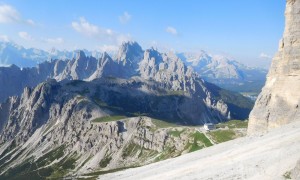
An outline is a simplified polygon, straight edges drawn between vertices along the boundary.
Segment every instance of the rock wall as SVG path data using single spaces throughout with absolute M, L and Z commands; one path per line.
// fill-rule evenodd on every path
M 248 134 L 264 133 L 270 129 L 278 127 L 291 122 L 300 120 L 300 114 L 299 110 L 300 100 L 300 37 L 300 0 L 287 0 L 285 13 L 286 21 L 284 33 L 283 37 L 279 44 L 279 49 L 273 60 L 270 70 L 267 77 L 267 81 L 255 104 L 254 108 L 250 114 L 249 123 Z

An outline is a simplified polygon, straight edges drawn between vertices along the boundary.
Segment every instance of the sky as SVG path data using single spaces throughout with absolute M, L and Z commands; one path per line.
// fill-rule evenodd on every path
M 125 41 L 137 41 L 144 49 L 155 47 L 161 51 L 192 52 L 203 50 L 216 54 L 226 55 L 250 66 L 264 67 L 268 65 L 277 50 L 279 41 L 283 33 L 284 27 L 284 16 L 285 0 L 184 0 L 60 0 L 0 0 L 0 40 L 14 42 L 27 48 L 31 47 L 49 50 L 54 47 L 61 50 L 87 49 L 91 50 L 110 51 L 117 50 L 119 45 Z

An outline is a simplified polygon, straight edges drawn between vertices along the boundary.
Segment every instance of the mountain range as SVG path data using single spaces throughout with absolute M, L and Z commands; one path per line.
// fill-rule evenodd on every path
M 202 91 L 201 98 L 207 97 L 209 101 L 207 102 L 208 106 L 221 108 L 224 103 L 230 108 L 224 112 L 224 117 L 229 117 L 241 119 L 246 119 L 252 105 L 252 103 L 239 95 L 219 88 L 211 84 L 200 79 L 191 67 L 186 67 L 184 63 L 173 53 L 161 53 L 153 49 L 144 50 L 135 42 L 129 42 L 123 44 L 120 48 L 115 61 L 108 54 L 103 53 L 101 57 L 97 59 L 92 56 L 86 56 L 83 51 L 78 51 L 75 57 L 71 60 L 53 60 L 40 63 L 37 67 L 27 68 L 20 68 L 14 65 L 0 68 L 0 78 L 1 92 L 0 100 L 3 101 L 10 96 L 21 95 L 25 87 L 29 87 L 33 88 L 37 85 L 49 79 L 54 79 L 57 81 L 77 80 L 92 81 L 96 79 L 108 77 L 128 79 L 136 76 L 146 81 L 155 81 L 162 88 L 176 94 L 190 94 L 194 95 Z M 223 98 L 223 96 L 234 96 L 240 99 L 240 104 L 235 103 L 231 98 Z M 216 97 L 215 100 L 209 98 Z
M 23 68 L 30 67 L 34 67 L 41 63 L 46 61 L 50 61 L 52 59 L 60 59 L 62 60 L 71 59 L 75 57 L 75 51 L 69 51 L 65 50 L 61 51 L 54 48 L 48 51 L 40 50 L 42 49 L 32 48 L 23 48 L 25 47 L 19 45 L 12 42 L 8 42 L 2 41 L 0 43 L 0 66 L 8 66 L 13 64 L 19 67 Z M 100 52 L 94 51 L 83 50 L 86 54 L 91 55 L 95 57 L 100 57 L 98 56 L 102 54 Z
M 201 51 L 197 53 L 179 53 L 178 56 L 184 61 L 187 66 L 191 66 L 202 78 L 223 88 L 238 92 L 248 93 L 250 92 L 256 95 L 260 92 L 265 82 L 267 71 L 266 69 L 249 67 L 231 58 L 225 56 L 215 55 L 211 55 L 204 51 Z
M 186 66 L 190 66 L 205 80 L 226 89 L 237 92 L 253 93 L 256 97 L 264 84 L 267 70 L 260 68 L 252 68 L 244 65 L 231 58 L 224 56 L 216 55 L 212 55 L 204 51 L 197 52 L 191 52 L 175 53 L 184 63 Z M 30 67 L 35 67 L 44 62 L 57 59 L 62 60 L 71 60 L 75 58 L 78 51 L 66 51 L 68 50 L 60 51 L 54 48 L 49 51 L 31 48 L 27 49 L 11 42 L 0 42 L 0 65 L 7 66 L 14 64 L 19 67 L 23 68 Z M 109 55 L 114 59 L 118 59 L 119 64 L 122 60 L 123 63 L 129 65 L 124 61 L 127 57 L 122 57 L 121 51 L 116 52 L 109 52 Z M 82 50 L 86 56 L 91 56 L 95 58 L 100 58 L 105 52 Z M 137 56 L 135 61 L 139 61 L 141 57 L 137 54 L 132 54 L 132 56 Z M 143 54 L 140 46 L 136 44 L 135 48 Z

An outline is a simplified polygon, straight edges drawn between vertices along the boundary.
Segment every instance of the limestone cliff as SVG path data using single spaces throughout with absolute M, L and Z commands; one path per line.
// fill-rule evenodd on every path
M 284 33 L 283 37 L 279 45 L 279 49 L 273 60 L 270 70 L 267 77 L 267 81 L 263 89 L 261 94 L 260 94 L 250 115 L 248 134 L 264 133 L 270 129 L 275 128 L 294 121 L 300 121 L 300 114 L 299 110 L 300 100 L 300 33 L 300 0 L 287 0 L 285 13 L 286 21 Z

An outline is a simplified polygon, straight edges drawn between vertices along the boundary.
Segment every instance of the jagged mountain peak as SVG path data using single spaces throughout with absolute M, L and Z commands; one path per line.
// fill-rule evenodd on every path
M 136 42 L 134 41 L 127 41 L 129 42 L 124 42 L 119 48 L 117 58 L 118 63 L 123 62 L 123 66 L 124 65 L 129 61 L 129 63 L 133 63 L 138 61 L 141 60 L 140 58 L 143 53 L 142 47 Z
M 183 63 L 182 59 L 173 51 L 169 51 L 169 52 L 163 54 L 164 60 L 167 61 L 167 59 L 173 61 L 179 61 Z
M 224 88 L 241 92 L 239 84 L 243 83 L 244 92 L 248 92 L 253 91 L 251 87 L 255 86 L 258 92 L 265 81 L 266 71 L 255 68 L 249 68 L 226 56 L 216 56 L 202 50 L 197 52 L 175 53 L 161 53 L 153 48 L 148 49 L 149 53 L 145 53 L 140 45 L 134 41 L 123 42 L 116 54 L 109 54 L 114 58 L 107 58 L 109 59 L 113 59 L 116 65 L 111 65 L 114 63 L 106 63 L 110 65 L 111 69 L 115 69 L 113 75 L 118 77 L 127 78 L 139 74 L 139 65 L 144 58 L 146 56 L 156 57 L 154 62 L 162 65 L 159 66 L 163 67 L 160 57 L 162 57 L 163 61 L 170 62 L 179 62 L 182 60 L 186 66 L 192 66 L 195 72 L 201 75 L 202 78 L 218 85 Z M 58 70 L 67 63 L 62 61 L 76 59 L 78 56 L 91 62 L 91 58 L 84 58 L 93 56 L 96 59 L 101 59 L 103 52 L 95 51 L 82 50 L 85 54 L 85 56 L 81 55 L 76 52 L 72 51 L 53 49 L 47 52 L 42 50 L 34 49 L 27 49 L 17 45 L 13 45 L 13 43 L 1 43 L 0 52 L 0 66 L 6 66 L 10 64 L 15 64 L 20 67 L 33 67 L 46 61 L 60 60 L 57 66 Z M 91 65 L 100 64 L 95 62 L 89 63 L 89 69 L 93 69 Z M 254 84 L 249 86 L 248 82 L 255 82 L 260 81 L 258 85 Z M 124 68 L 117 66 L 122 65 Z M 179 56 L 180 61 L 177 60 Z M 157 55 L 154 55 L 155 51 Z
M 84 51 L 82 50 L 78 50 L 76 53 L 76 60 L 81 59 L 85 59 L 86 57 L 86 55 Z
M 212 58 L 206 51 L 202 50 L 195 52 L 185 52 L 177 53 L 178 57 L 179 57 L 184 61 L 192 63 L 193 66 L 197 66 L 201 61 L 211 61 L 211 57 Z
M 124 49 L 127 50 L 125 49 L 136 48 L 142 50 L 141 46 L 135 41 L 125 41 L 127 42 L 123 42 L 120 47 L 119 49 Z
M 112 58 L 110 56 L 107 52 L 103 52 L 105 53 L 102 53 L 101 58 L 103 59 L 108 58 Z
M 80 50 L 72 53 L 74 57 L 70 60 L 58 59 L 52 61 L 44 62 L 38 65 L 38 68 L 32 68 L 25 71 L 15 71 L 21 76 L 25 77 L 22 81 L 21 85 L 15 86 L 16 90 L 12 91 L 2 92 L 4 94 L 0 99 L 0 101 L 4 101 L 3 97 L 7 97 L 13 95 L 20 94 L 25 86 L 34 86 L 48 78 L 53 78 L 59 81 L 66 79 L 71 80 L 83 80 L 90 81 L 98 78 L 112 76 L 110 77 L 129 78 L 135 76 L 139 76 L 145 79 L 151 79 L 164 84 L 163 86 L 171 90 L 195 90 L 194 82 L 196 77 L 200 77 L 194 72 L 197 72 L 202 75 L 205 73 L 198 72 L 196 67 L 195 69 L 189 68 L 189 64 L 185 63 L 183 58 L 173 52 L 162 53 L 153 48 L 148 49 L 144 51 L 138 43 L 132 41 L 123 43 L 120 47 L 119 54 L 119 58 L 115 59 L 111 58 L 107 53 L 101 53 L 96 57 L 85 50 Z M 231 76 L 235 76 L 235 68 L 225 67 L 217 72 L 222 72 L 220 76 L 215 76 L 212 78 L 219 77 L 227 77 L 222 75 L 229 71 Z M 214 64 L 209 64 L 209 67 L 213 67 Z M 17 76 L 11 76 L 12 79 Z
M 157 62 L 162 62 L 162 58 L 161 53 L 156 50 L 156 49 L 151 48 L 146 50 L 145 49 L 144 55 L 144 59 L 148 59 L 155 58 L 153 59 Z

